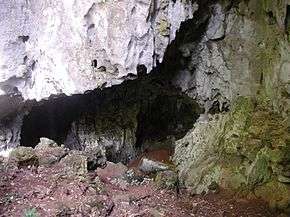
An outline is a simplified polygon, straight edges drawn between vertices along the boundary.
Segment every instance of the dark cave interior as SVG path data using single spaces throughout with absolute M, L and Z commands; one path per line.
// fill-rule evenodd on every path
M 46 137 L 54 140 L 60 144 L 64 144 L 69 131 L 73 122 L 77 122 L 81 118 L 88 120 L 105 122 L 106 127 L 112 128 L 116 127 L 125 128 L 136 125 L 136 148 L 141 147 L 145 140 L 161 140 L 170 135 L 180 138 L 191 128 L 194 122 L 199 116 L 200 110 L 197 104 L 190 98 L 182 93 L 176 88 L 151 77 L 144 78 L 131 81 L 127 81 L 120 85 L 101 90 L 97 89 L 82 95 L 65 96 L 54 98 L 41 102 L 37 105 L 32 107 L 31 111 L 24 118 L 21 133 L 21 146 L 37 146 L 40 137 Z M 93 117 L 102 117 L 96 119 Z M 93 124 L 98 125 L 98 123 Z

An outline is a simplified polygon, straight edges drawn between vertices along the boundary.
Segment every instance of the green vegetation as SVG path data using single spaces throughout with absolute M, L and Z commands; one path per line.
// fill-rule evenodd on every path
M 39 216 L 36 209 L 35 208 L 32 208 L 25 210 L 24 215 L 24 217 L 38 217 Z

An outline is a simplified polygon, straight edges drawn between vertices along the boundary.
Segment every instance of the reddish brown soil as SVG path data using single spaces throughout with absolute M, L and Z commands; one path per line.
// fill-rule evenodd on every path
M 97 174 L 91 173 L 87 179 L 82 179 L 78 177 L 72 178 L 65 177 L 62 173 L 62 168 L 54 167 L 42 169 L 24 169 L 16 171 L 2 171 L 0 175 L 0 217 L 22 217 L 25 211 L 30 208 L 35 208 L 39 216 L 43 217 L 58 216 L 88 216 L 135 217 L 150 216 L 157 217 L 161 216 L 168 217 L 188 217 L 192 216 L 201 217 L 226 217 L 230 216 L 245 217 L 273 217 L 277 215 L 268 210 L 266 205 L 260 201 L 250 201 L 239 199 L 233 199 L 223 193 L 192 197 L 184 190 L 178 195 L 173 191 L 157 189 L 152 181 L 149 180 L 139 185 L 127 185 L 121 182 L 115 182 L 113 177 L 120 175 L 116 168 L 109 167 L 98 174 L 102 182 L 97 185 L 102 186 L 101 190 L 96 190 L 96 185 L 91 183 Z

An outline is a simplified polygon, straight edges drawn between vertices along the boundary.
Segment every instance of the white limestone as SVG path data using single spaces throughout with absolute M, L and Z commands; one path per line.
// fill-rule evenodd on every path
M 21 93 L 24 99 L 42 99 L 54 94 L 64 93 L 68 95 L 83 92 L 101 86 L 109 86 L 120 83 L 124 80 L 124 76 L 130 73 L 136 74 L 136 68 L 138 64 L 143 64 L 150 70 L 157 61 L 161 62 L 166 48 L 175 37 L 176 32 L 180 26 L 181 22 L 192 17 L 193 12 L 197 9 L 197 5 L 178 0 L 174 3 L 173 1 L 149 0 L 75 0 L 22 0 L 12 1 L 0 0 L 0 94 Z M 97 67 L 92 66 L 92 60 L 97 60 Z

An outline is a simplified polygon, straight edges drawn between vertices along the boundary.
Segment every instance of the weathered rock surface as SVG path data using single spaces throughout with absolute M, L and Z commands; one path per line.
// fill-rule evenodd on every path
M 194 98 L 209 111 L 213 113 L 231 110 L 213 116 L 205 114 L 188 134 L 182 139 L 176 142 L 175 159 L 179 172 L 180 180 L 195 193 L 207 192 L 210 185 L 215 182 L 221 187 L 248 194 L 250 189 L 255 191 L 255 195 L 269 202 L 272 207 L 285 209 L 289 208 L 289 184 L 284 183 L 288 179 L 281 176 L 289 166 L 290 135 L 289 130 L 290 104 L 288 90 L 290 73 L 288 69 L 289 53 L 289 39 L 283 30 L 289 28 L 289 21 L 285 27 L 286 11 L 289 15 L 289 7 L 287 1 L 273 2 L 252 0 L 247 3 L 243 1 L 237 2 L 230 6 L 225 2 L 215 5 L 212 9 L 212 16 L 209 21 L 204 35 L 197 42 L 185 44 L 181 50 L 184 59 L 190 58 L 186 68 L 177 75 L 176 84 Z
M 73 176 L 85 176 L 87 173 L 88 172 L 87 167 L 87 158 L 79 152 L 75 151 L 74 151 L 70 153 L 62 159 L 61 160 L 59 164 L 63 167 L 63 172 L 66 174 L 64 175 Z
M 194 128 L 182 139 L 177 141 L 174 159 L 177 165 L 179 172 L 180 180 L 195 193 L 208 192 L 210 184 L 215 183 L 224 188 L 242 192 L 245 194 L 251 194 L 250 189 L 257 191 L 255 195 L 268 201 L 273 208 L 287 209 L 289 202 L 290 188 L 287 177 L 281 176 L 289 164 L 289 140 L 290 136 L 287 124 L 284 117 L 270 110 L 266 107 L 255 106 L 251 98 L 240 98 L 234 105 L 231 112 L 212 116 L 210 116 L 208 123 L 196 123 Z M 285 192 L 278 197 L 276 191 L 281 192 Z
M 149 71 L 157 62 L 161 62 L 166 48 L 170 42 L 174 39 L 181 22 L 192 17 L 193 12 L 197 9 L 197 5 L 188 1 L 146 1 L 124 0 L 116 2 L 111 0 L 107 1 L 84 0 L 74 1 L 29 1 L 22 0 L 18 1 L 0 1 L 1 16 L 0 53 L 1 60 L 0 84 L 1 94 L 20 94 L 26 99 L 35 99 L 39 100 L 48 96 L 61 93 L 70 94 L 82 92 L 103 86 L 109 86 L 121 83 L 128 74 L 137 74 L 136 69 L 138 65 L 144 64 Z
M 164 171 L 169 169 L 169 168 L 166 164 L 159 162 L 155 161 L 145 158 L 143 158 L 140 163 L 139 167 L 138 167 L 140 171 L 146 174 L 155 173 L 160 171 Z
M 34 149 L 30 147 L 17 147 L 16 149 L 12 150 L 9 156 L 7 163 L 10 168 L 10 166 L 18 168 L 32 166 L 38 166 L 38 158 L 36 154 Z
M 106 161 L 107 161 L 105 152 L 101 147 L 97 146 L 94 146 L 90 147 L 86 147 L 83 153 L 87 158 L 87 164 L 88 170 L 94 170 L 98 168 L 99 167 L 105 167 L 106 165 Z
M 168 171 L 162 171 L 158 173 L 157 174 L 155 178 L 155 182 L 158 187 L 162 189 L 167 189 L 178 190 L 178 177 L 176 173 L 170 170 L 166 170 Z
M 35 148 L 35 152 L 38 158 L 39 165 L 42 166 L 48 166 L 58 162 L 64 157 L 68 154 L 68 150 L 63 147 L 58 146 L 54 141 L 46 138 L 40 138 L 40 142 Z

